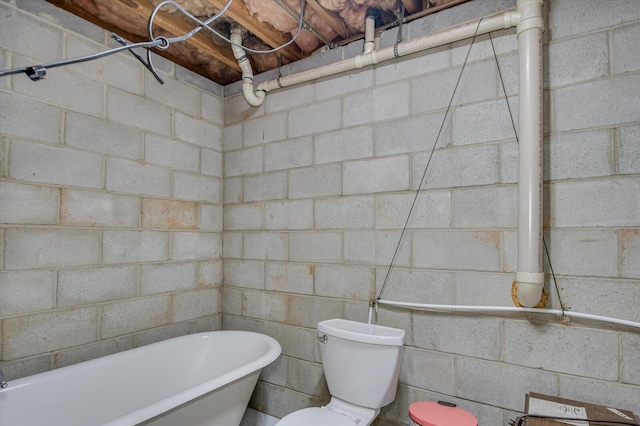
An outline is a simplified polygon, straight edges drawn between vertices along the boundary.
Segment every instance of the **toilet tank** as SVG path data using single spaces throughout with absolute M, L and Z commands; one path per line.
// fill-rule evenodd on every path
M 404 330 L 340 319 L 332 319 L 318 323 L 318 343 L 326 379 L 331 395 L 351 403 L 374 409 L 379 409 L 395 400 L 405 334 Z

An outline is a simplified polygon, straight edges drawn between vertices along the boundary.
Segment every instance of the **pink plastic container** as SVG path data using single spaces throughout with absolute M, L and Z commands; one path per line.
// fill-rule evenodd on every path
M 478 421 L 475 416 L 451 403 L 441 401 L 437 402 L 427 401 L 412 403 L 409 408 L 409 414 L 413 425 L 426 426 L 478 426 Z

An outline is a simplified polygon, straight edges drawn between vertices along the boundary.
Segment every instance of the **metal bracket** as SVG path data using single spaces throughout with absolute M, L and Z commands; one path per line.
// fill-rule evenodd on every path
M 45 78 L 46 76 L 46 71 L 45 67 L 41 66 L 35 66 L 27 68 L 25 72 L 32 81 L 38 81 Z

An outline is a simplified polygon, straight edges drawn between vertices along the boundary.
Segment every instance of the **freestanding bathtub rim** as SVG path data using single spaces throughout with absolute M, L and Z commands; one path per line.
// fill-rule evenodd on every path
M 10 381 L 8 387 L 0 390 L 0 397 L 4 393 L 23 386 L 35 385 L 39 382 L 59 378 L 71 369 L 83 370 L 99 368 L 104 364 L 115 362 L 130 355 L 133 350 L 140 354 L 145 352 L 151 354 L 163 346 L 167 346 L 169 341 L 174 345 L 178 345 L 185 339 L 207 339 L 216 334 L 225 334 L 232 338 L 236 336 L 256 339 L 256 344 L 267 344 L 267 350 L 259 357 L 228 372 L 223 373 L 203 382 L 131 412 L 106 422 L 102 426 L 115 426 L 134 425 L 152 418 L 244 377 L 267 366 L 278 358 L 282 350 L 280 344 L 273 338 L 264 334 L 246 331 L 226 330 L 199 333 L 181 336 L 139 347 L 76 364 Z M 170 375 L 172 370 L 168 369 L 161 374 Z

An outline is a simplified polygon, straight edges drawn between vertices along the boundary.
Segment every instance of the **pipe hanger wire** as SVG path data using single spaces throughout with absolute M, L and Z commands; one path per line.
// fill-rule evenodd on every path
M 515 122 L 509 101 L 501 69 L 499 63 L 493 40 L 490 32 L 489 34 L 489 38 L 492 49 L 495 62 L 502 88 L 505 100 L 512 126 L 516 143 L 519 144 L 519 139 Z M 568 320 L 568 317 L 564 316 L 567 309 L 561 297 L 555 274 L 551 260 L 546 240 L 543 235 L 542 239 L 544 251 L 548 261 L 552 278 L 560 306 L 561 306 L 563 320 Z
M 151 55 L 151 49 L 146 49 L 147 53 L 147 58 L 146 62 L 138 53 L 131 49 L 128 51 L 145 66 L 153 75 L 160 84 L 164 84 L 164 82 L 155 70 L 152 60 Z M 118 35 L 112 32 L 111 38 L 124 46 L 131 44 L 126 40 Z
M 452 105 L 471 51 L 477 37 L 478 31 L 483 18 L 479 20 L 470 45 L 463 63 L 446 110 L 440 126 L 439 130 L 432 147 L 418 187 L 404 225 L 390 264 L 387 270 L 383 284 L 376 300 L 376 306 L 378 300 L 380 300 L 385 287 L 388 282 L 392 268 L 394 267 L 397 256 L 408 226 L 411 217 L 415 208 L 419 194 L 426 180 L 427 172 L 434 156 L 435 150 L 443 130 Z

